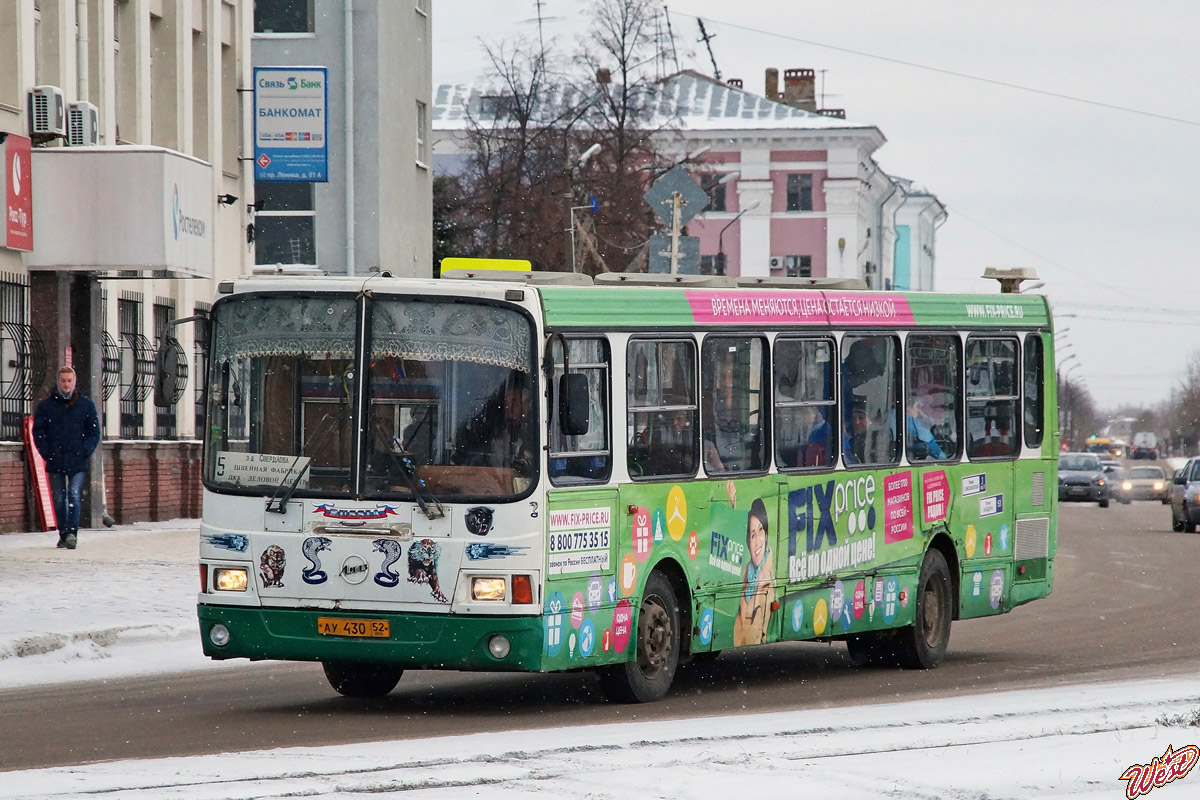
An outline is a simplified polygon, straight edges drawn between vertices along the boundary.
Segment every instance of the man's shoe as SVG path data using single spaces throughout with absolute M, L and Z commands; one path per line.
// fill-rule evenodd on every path
M 66 534 L 60 534 L 56 547 L 59 548 L 67 548 L 66 539 Z
M 66 549 L 76 549 L 77 541 L 77 535 L 73 534 L 68 534 L 65 538 L 65 543 L 64 545 Z

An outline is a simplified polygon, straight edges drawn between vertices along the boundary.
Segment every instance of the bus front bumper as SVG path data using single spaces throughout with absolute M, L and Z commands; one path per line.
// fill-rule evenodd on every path
M 304 661 L 378 663 L 409 669 L 433 669 L 541 671 L 543 656 L 543 620 L 541 616 L 468 616 L 444 614 L 399 614 L 336 612 L 326 610 L 253 608 L 199 604 L 198 613 L 203 650 L 207 657 L 219 660 L 236 658 Z M 391 632 L 385 639 L 318 634 L 318 618 L 338 618 L 350 620 L 386 620 Z M 508 654 L 498 658 L 488 647 L 498 635 L 509 642 Z M 228 639 L 222 646 L 214 643 L 214 626 L 223 626 Z

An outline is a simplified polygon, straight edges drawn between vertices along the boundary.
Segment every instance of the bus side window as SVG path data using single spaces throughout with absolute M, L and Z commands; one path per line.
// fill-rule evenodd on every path
M 1024 346 L 1024 431 L 1025 445 L 1032 448 L 1041 447 L 1044 435 L 1044 408 L 1041 390 L 1044 374 L 1043 344 L 1041 334 L 1034 332 L 1026 335 Z
M 1014 337 L 971 337 L 966 346 L 967 454 L 969 458 L 1012 458 L 1019 452 L 1018 409 L 1019 399 L 1015 382 L 1018 344 Z
M 909 462 L 957 460 L 962 456 L 960 410 L 961 382 L 961 341 L 957 335 L 914 335 L 906 337 L 906 357 L 905 446 Z
M 834 393 L 834 343 L 826 339 L 804 339 L 781 337 L 776 339 L 773 355 L 775 415 L 774 419 L 775 459 L 779 470 L 802 468 L 828 468 L 836 459 L 834 431 L 838 429 Z
M 761 471 L 767 467 L 765 416 L 766 355 L 767 349 L 765 337 L 713 336 L 705 337 L 702 347 L 702 429 L 703 443 L 702 448 L 705 470 L 710 473 L 751 472 Z
M 847 465 L 897 463 L 899 452 L 898 409 L 900 396 L 898 389 L 900 371 L 897 364 L 899 349 L 897 337 L 890 335 L 847 336 L 842 339 L 842 396 L 843 418 L 842 443 L 843 459 Z
M 688 476 L 695 474 L 698 461 L 696 377 L 696 343 L 690 339 L 634 339 L 628 344 L 627 361 L 632 366 L 627 378 L 627 465 L 631 477 Z M 643 372 L 639 367 L 643 362 L 647 368 Z
M 606 338 L 566 338 L 571 373 L 586 375 L 588 385 L 588 431 L 579 435 L 562 434 L 557 396 L 551 404 L 549 475 L 555 485 L 606 482 L 611 475 L 612 453 L 609 402 L 611 365 L 609 344 Z M 552 386 L 554 392 L 558 390 L 563 364 L 561 349 L 556 348 Z

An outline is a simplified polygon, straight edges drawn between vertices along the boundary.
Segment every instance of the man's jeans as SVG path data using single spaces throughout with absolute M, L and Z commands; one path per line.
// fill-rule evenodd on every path
M 81 497 L 82 487 L 87 473 L 82 471 L 70 475 L 53 473 L 48 474 L 53 499 L 58 528 L 61 534 L 77 532 L 81 516 Z

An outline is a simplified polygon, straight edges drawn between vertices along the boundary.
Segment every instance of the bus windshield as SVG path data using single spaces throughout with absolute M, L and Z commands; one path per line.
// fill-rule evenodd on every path
M 537 477 L 536 421 L 531 321 L 516 310 L 487 304 L 390 297 L 356 299 L 353 295 L 282 295 L 233 297 L 214 308 L 213 350 L 205 482 L 215 491 L 343 498 L 347 497 L 412 498 L 418 486 L 440 499 L 498 499 L 523 494 Z M 366 364 L 366 382 L 355 376 L 358 363 Z

